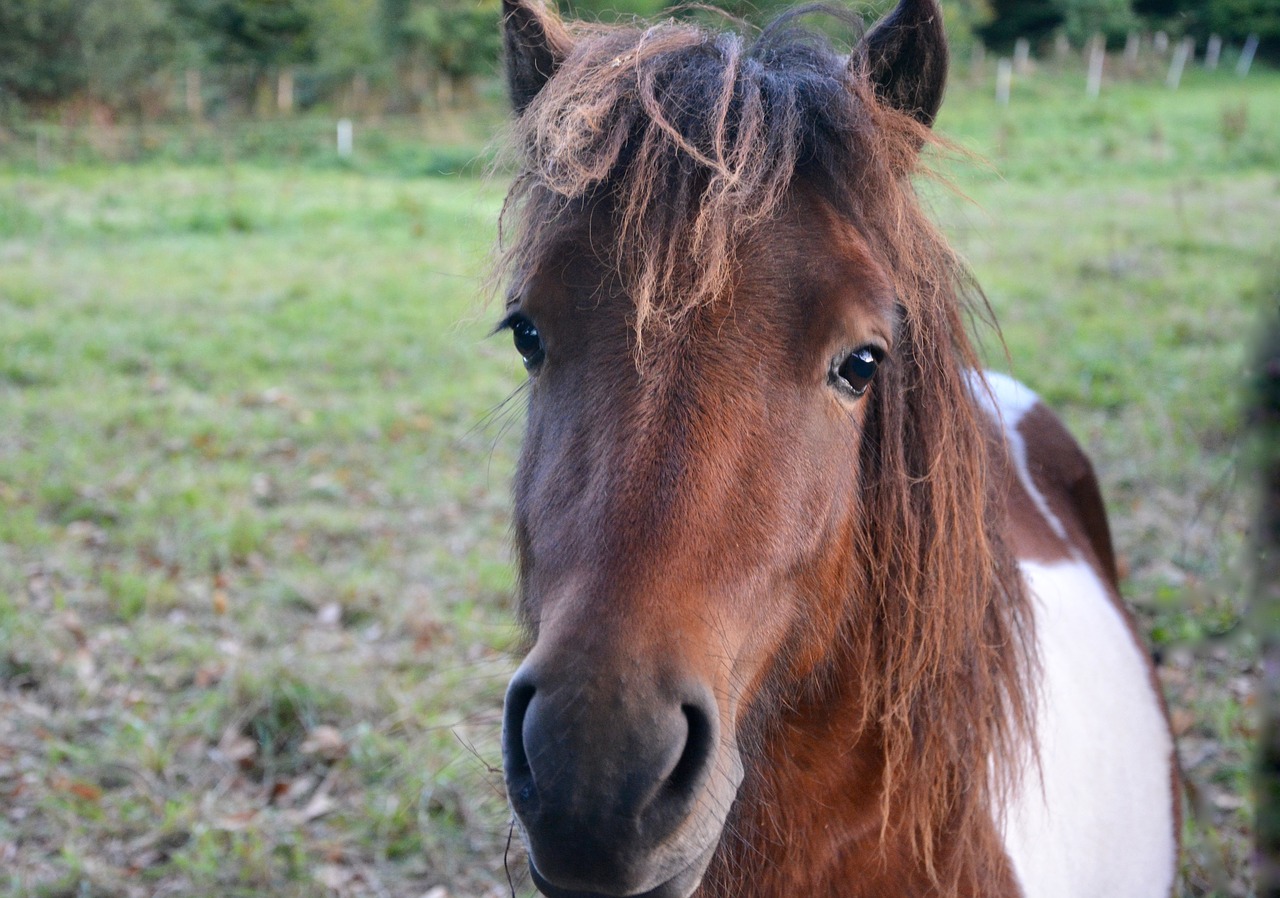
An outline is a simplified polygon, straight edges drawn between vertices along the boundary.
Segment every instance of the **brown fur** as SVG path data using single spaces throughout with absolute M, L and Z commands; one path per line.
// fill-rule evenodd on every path
M 794 621 L 753 685 L 738 736 L 748 768 L 728 828 L 699 895 L 997 894 L 1015 889 L 991 818 L 1030 735 L 1031 624 L 1026 597 L 1007 541 L 993 460 L 1001 451 L 970 394 L 964 372 L 979 365 L 963 326 L 969 280 L 954 255 L 923 214 L 911 181 L 930 133 L 915 117 L 881 104 L 865 60 L 839 69 L 840 91 L 821 95 L 822 121 L 803 78 L 831 82 L 830 53 L 811 34 L 769 34 L 755 48 L 740 37 L 669 21 L 651 27 L 547 25 L 570 39 L 554 78 L 529 102 L 514 129 L 519 170 L 504 212 L 502 264 L 514 309 L 565 254 L 597 259 L 604 272 L 596 301 L 607 305 L 614 282 L 628 299 L 631 358 L 613 361 L 671 374 L 689 340 L 705 339 L 761 277 L 762 256 L 778 267 L 853 256 L 844 233 L 882 267 L 897 307 L 893 347 L 865 401 L 854 495 L 843 497 L 842 524 L 824 560 L 797 574 L 800 593 L 816 597 L 811 613 Z M 799 213 L 817 224 L 808 247 L 772 243 L 780 223 Z M 526 584 L 532 574 L 527 523 L 540 513 L 533 493 L 524 496 L 517 528 Z M 764 78 L 795 78 L 792 103 L 763 99 Z M 607 407 L 608 395 L 584 385 L 580 401 Z M 731 451 L 721 435 L 700 443 L 707 453 Z M 792 70 L 771 69 L 771 53 L 794 61 Z M 668 91 L 673 81 L 700 85 L 698 93 Z M 574 310 L 560 306 L 546 316 L 570 316 Z

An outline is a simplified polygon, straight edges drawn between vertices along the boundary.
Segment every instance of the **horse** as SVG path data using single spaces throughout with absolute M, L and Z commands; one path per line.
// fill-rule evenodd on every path
M 915 186 L 943 96 L 948 54 L 937 0 L 904 0 L 844 52 L 790 14 L 752 36 L 696 18 L 614 25 L 567 22 L 539 0 L 503 0 L 503 38 L 515 174 L 500 220 L 496 278 L 506 297 L 501 322 L 528 372 L 526 428 L 513 482 L 513 536 L 525 654 L 504 697 L 502 751 L 506 789 L 536 888 L 550 898 L 809 898 L 888 895 L 1159 896 L 1171 893 L 1179 849 L 1178 777 L 1171 731 L 1150 658 L 1123 603 L 1103 500 L 1090 462 L 1059 420 L 1025 385 L 982 370 L 966 323 L 986 307 L 980 290 L 922 210 Z

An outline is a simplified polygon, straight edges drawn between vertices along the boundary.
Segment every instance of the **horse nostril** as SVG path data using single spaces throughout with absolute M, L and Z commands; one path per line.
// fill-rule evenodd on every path
M 710 763 L 714 748 L 715 736 L 712 718 L 700 704 L 686 703 L 681 708 L 687 724 L 687 734 L 684 748 L 680 758 L 667 779 L 667 787 L 683 796 L 689 797 L 702 786 L 710 767 Z
M 503 762 L 510 800 L 517 809 L 527 808 L 537 795 L 524 741 L 523 731 L 526 714 L 536 691 L 533 684 L 517 676 L 509 686 L 505 701 L 502 741 Z

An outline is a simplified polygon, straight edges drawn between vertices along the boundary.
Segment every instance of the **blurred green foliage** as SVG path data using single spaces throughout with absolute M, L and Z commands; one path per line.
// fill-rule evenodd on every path
M 1280 43 L 1280 0 L 1161 0 L 1133 0 L 1134 11 L 1140 16 L 1163 23 L 1176 33 L 1187 33 L 1200 37 L 1214 32 L 1227 40 L 1242 41 L 1250 34 L 1257 34 L 1261 41 L 1260 51 L 1275 57 Z
M 178 58 L 181 39 L 175 3 L 159 0 L 0 0 L 0 102 L 8 95 L 27 105 L 54 103 L 88 91 L 118 109 L 136 105 L 154 73 L 174 65 Z
M 1126 33 L 1139 25 L 1129 0 L 1056 0 L 1063 16 L 1062 27 L 1069 40 L 1076 45 L 1081 45 L 1095 34 L 1100 33 L 1111 42 L 1122 41 Z
M 193 115 L 292 109 L 322 103 L 336 104 L 350 111 L 408 111 L 469 103 L 474 78 L 492 73 L 498 64 L 500 0 L 0 0 L 0 113 L 41 113 L 72 108 L 109 116 L 128 114 L 153 119 L 181 110 Z M 1037 42 L 1060 30 L 1077 46 L 1098 32 L 1115 42 L 1135 28 L 1160 29 L 1203 39 L 1213 32 L 1238 44 L 1250 33 L 1260 36 L 1263 56 L 1280 48 L 1280 0 L 941 0 L 954 50 L 965 54 L 977 38 L 1000 48 L 1023 36 Z M 698 15 L 675 0 L 560 0 L 553 2 L 565 15 L 600 21 L 668 15 Z M 795 0 L 709 0 L 709 4 L 760 25 L 795 4 Z M 873 20 L 891 6 L 894 0 L 832 0 Z

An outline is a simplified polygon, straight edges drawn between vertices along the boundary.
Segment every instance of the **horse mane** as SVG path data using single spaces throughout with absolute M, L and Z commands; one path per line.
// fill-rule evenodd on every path
M 615 226 L 602 252 L 634 302 L 633 324 L 637 348 L 649 337 L 676 334 L 689 313 L 726 295 L 735 272 L 734 246 L 777 213 L 795 182 L 811 183 L 862 234 L 895 281 L 901 318 L 895 349 L 872 389 L 861 453 L 862 513 L 841 638 L 811 689 L 840 676 L 855 678 L 865 727 L 874 727 L 884 742 L 883 828 L 908 833 L 935 884 L 945 893 L 983 861 L 985 824 L 1028 757 L 1033 698 L 1028 694 L 1031 614 L 1015 562 L 1003 539 L 996 440 L 975 403 L 968 372 L 981 366 L 963 325 L 968 311 L 986 309 L 962 264 L 924 215 L 912 181 L 925 146 L 939 142 L 925 124 L 879 101 L 864 58 L 837 53 L 822 34 L 800 27 L 791 13 L 750 39 L 682 21 L 610 26 L 555 22 L 573 39 L 567 58 L 513 125 L 517 175 L 502 214 L 498 272 L 517 290 L 556 245 L 572 212 L 603 204 Z M 783 683 L 757 700 L 785 704 Z

